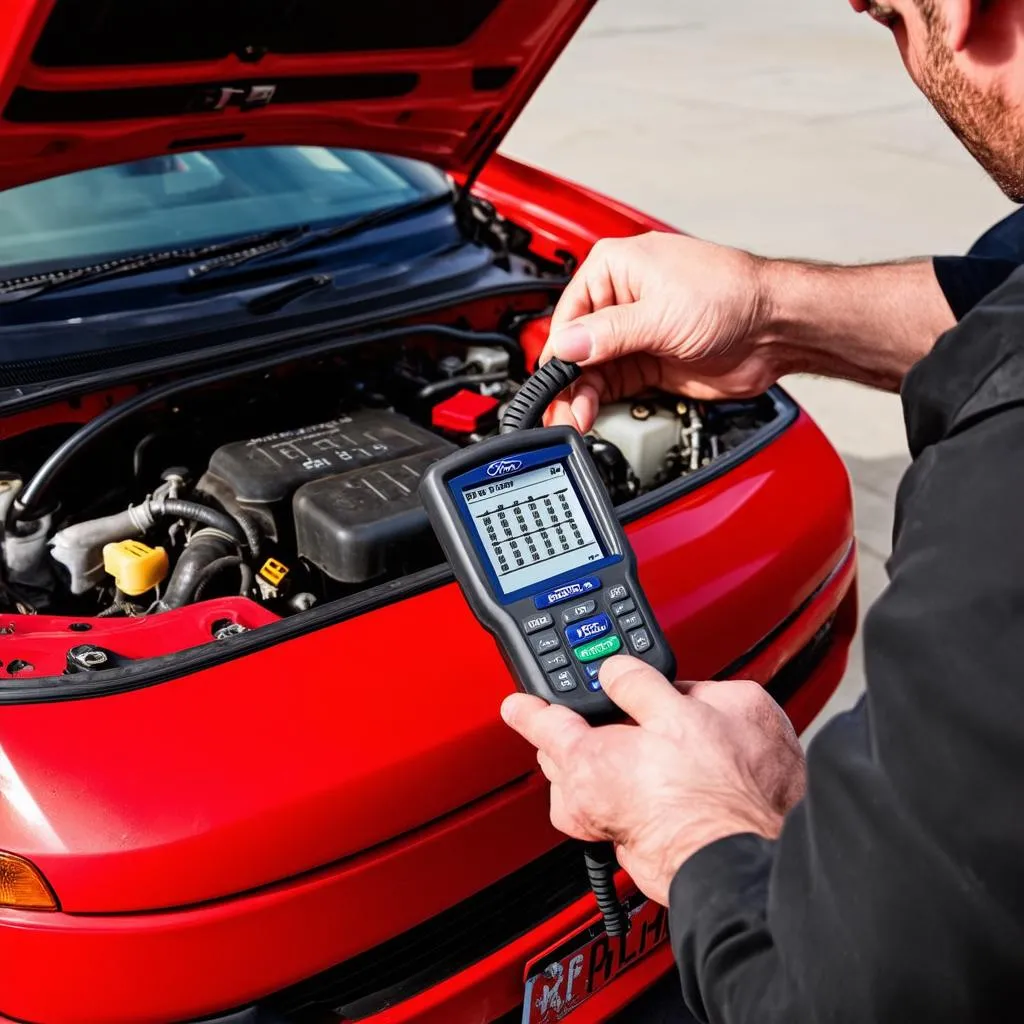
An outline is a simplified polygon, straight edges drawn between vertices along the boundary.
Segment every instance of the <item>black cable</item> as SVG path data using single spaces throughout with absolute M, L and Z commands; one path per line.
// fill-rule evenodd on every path
M 516 396 L 508 405 L 502 419 L 500 430 L 502 434 L 535 427 L 539 425 L 546 410 L 554 399 L 582 376 L 582 371 L 578 365 L 564 362 L 556 358 L 551 360 L 535 372 L 522 386 Z
M 522 386 L 514 399 L 510 402 L 502 419 L 500 430 L 503 434 L 537 427 L 551 402 L 582 375 L 581 367 L 553 358 L 533 374 Z M 616 859 L 613 844 L 605 842 L 585 844 L 585 862 L 589 881 L 599 909 L 603 916 L 606 933 L 612 938 L 626 935 L 629 927 L 628 915 L 618 896 L 615 884 Z
M 236 510 L 228 513 L 238 524 L 245 535 L 247 545 L 252 559 L 257 559 L 259 555 L 262 541 L 258 527 L 252 518 L 240 510 Z
M 133 452 L 133 474 L 136 480 L 140 479 L 142 475 L 142 461 L 145 453 L 145 449 L 155 441 L 158 437 L 157 432 L 151 432 L 143 436 L 136 445 Z
M 239 377 L 272 369 L 283 363 L 327 355 L 343 348 L 397 339 L 410 339 L 422 335 L 432 335 L 463 344 L 502 347 L 517 359 L 521 359 L 521 350 L 512 338 L 496 332 L 478 332 L 439 325 L 420 324 L 393 328 L 361 337 L 331 338 L 245 362 L 155 386 L 112 407 L 88 422 L 68 438 L 51 454 L 18 495 L 9 514 L 13 521 L 33 519 L 69 460 L 112 427 L 149 406 L 179 394 Z
M 210 584 L 221 572 L 233 568 L 238 568 L 240 579 L 238 591 L 240 596 L 247 596 L 253 580 L 253 574 L 251 569 L 240 556 L 224 556 L 206 565 L 197 576 L 192 596 L 193 601 L 201 600 L 206 589 Z
M 422 387 L 417 394 L 417 399 L 422 402 L 428 401 L 449 391 L 453 392 L 463 388 L 470 388 L 478 385 L 502 382 L 508 380 L 508 374 L 503 372 L 486 373 L 457 376 L 430 383 Z
M 588 877 L 599 908 L 604 918 L 605 930 L 610 937 L 617 937 L 627 934 L 629 926 L 628 917 L 625 909 L 618 897 L 614 879 L 615 871 L 618 866 L 613 844 L 606 842 L 593 842 L 585 844 L 584 854 Z
M 240 575 L 239 596 L 245 597 L 249 597 L 252 589 L 254 578 L 253 568 L 243 561 L 239 569 Z

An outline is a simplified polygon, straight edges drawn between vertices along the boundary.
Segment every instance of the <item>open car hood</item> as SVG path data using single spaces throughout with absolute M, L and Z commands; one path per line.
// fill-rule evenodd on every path
M 228 146 L 311 144 L 357 148 L 422 159 L 457 174 L 470 174 L 491 154 L 595 0 L 375 0 L 357 5 L 328 0 L 9 0 L 0 9 L 0 189 L 73 171 L 180 151 Z

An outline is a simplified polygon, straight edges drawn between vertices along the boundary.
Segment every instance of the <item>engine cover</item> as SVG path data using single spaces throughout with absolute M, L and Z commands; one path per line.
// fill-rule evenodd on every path
M 359 468 L 338 476 L 327 477 L 302 486 L 294 497 L 294 512 L 298 553 L 334 580 L 350 584 L 364 583 L 384 574 L 401 571 L 406 560 L 433 540 L 432 531 L 418 496 L 418 481 L 429 466 L 455 448 L 442 440 L 435 450 L 413 455 L 376 466 Z
M 363 583 L 394 567 L 408 546 L 422 542 L 430 530 L 417 495 L 418 478 L 427 466 L 454 450 L 454 445 L 396 413 L 379 410 L 362 410 L 328 422 L 222 446 L 214 453 L 198 488 L 216 498 L 222 505 L 242 511 L 256 521 L 264 534 L 280 544 L 295 542 L 298 554 L 341 583 Z M 292 501 L 293 517 L 287 514 L 287 502 Z

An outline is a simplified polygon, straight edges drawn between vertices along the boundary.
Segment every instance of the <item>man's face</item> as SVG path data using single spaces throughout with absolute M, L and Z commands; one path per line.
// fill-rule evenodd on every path
M 906 66 L 914 81 L 960 140 L 1011 199 L 1024 203 L 1024 118 L 1021 111 L 1014 110 L 998 83 L 965 53 L 955 54 L 949 43 L 941 0 L 889 0 L 885 3 L 868 0 L 849 0 L 855 10 L 868 14 L 892 31 Z M 970 73 L 978 69 L 977 77 Z

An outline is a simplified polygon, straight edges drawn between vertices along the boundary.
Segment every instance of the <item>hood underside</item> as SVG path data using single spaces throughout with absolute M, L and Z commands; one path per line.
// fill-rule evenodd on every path
M 0 189 L 73 171 L 181 151 L 228 146 L 311 144 L 359 148 L 421 159 L 458 174 L 469 173 L 493 151 L 593 4 L 591 0 L 380 0 L 355 5 L 332 0 L 20 0 L 9 0 L 0 8 Z

